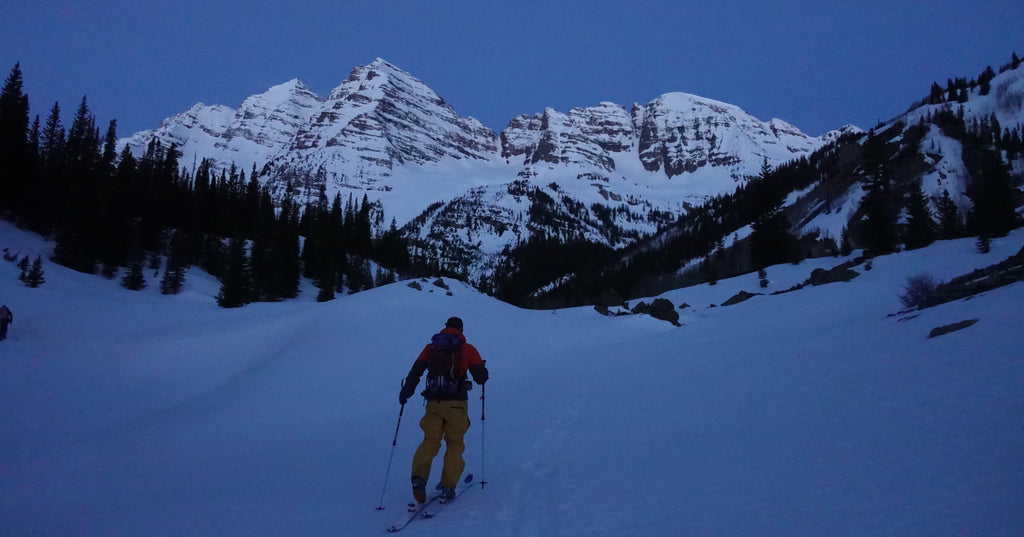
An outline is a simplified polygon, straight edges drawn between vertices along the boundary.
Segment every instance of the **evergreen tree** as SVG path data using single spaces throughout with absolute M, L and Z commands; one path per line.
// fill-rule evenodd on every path
M 372 287 L 372 275 L 369 268 L 369 263 L 365 258 L 353 256 L 348 262 L 348 268 L 345 273 L 345 279 L 350 295 Z
M 336 275 L 332 272 L 317 280 L 317 287 L 319 290 L 316 298 L 317 302 L 324 302 L 333 300 L 336 298 L 335 289 L 335 281 Z
M 752 232 L 750 238 L 750 249 L 751 259 L 755 267 L 762 268 L 775 264 L 793 261 L 797 254 L 796 241 L 789 229 L 789 223 L 782 210 L 783 198 L 780 192 L 770 184 L 772 171 L 766 159 L 764 158 L 759 176 L 752 179 L 747 189 L 750 207 Z M 718 249 L 724 252 L 724 244 Z
M 401 233 L 397 228 L 395 219 L 393 217 L 389 229 L 380 236 L 377 240 L 374 249 L 375 259 L 381 264 L 387 267 L 400 270 L 409 266 L 411 262 L 407 244 Z
M 42 285 L 45 281 L 44 275 L 45 273 L 42 267 L 42 262 L 41 257 L 37 255 L 25 279 L 25 284 L 31 288 L 36 288 Z
M 937 82 L 933 82 L 930 92 L 929 100 L 929 104 L 939 104 L 943 102 L 943 91 L 941 87 Z
M 908 250 L 920 248 L 931 244 L 935 239 L 935 224 L 927 201 L 919 183 L 911 189 L 907 206 L 908 218 L 905 243 Z
M 982 74 L 980 75 L 978 80 L 979 84 L 979 95 L 988 95 L 991 90 L 991 80 L 995 78 L 996 75 L 991 66 L 988 66 Z
M 898 216 L 887 164 L 888 150 L 884 141 L 872 131 L 864 143 L 862 160 L 863 164 L 862 178 L 865 195 L 862 200 L 860 209 L 864 216 L 862 227 L 863 242 L 870 255 L 880 255 L 893 252 L 897 245 L 896 225 Z
M 939 236 L 943 239 L 952 239 L 961 235 L 961 222 L 958 205 L 951 198 L 948 190 L 944 190 L 943 197 L 937 202 L 937 208 L 939 215 Z
M 372 246 L 372 225 L 370 213 L 371 211 L 371 205 L 366 194 L 364 194 L 359 211 L 355 218 L 355 243 L 352 248 L 355 252 L 365 256 L 370 254 Z
M 976 242 L 976 246 L 979 252 L 979 253 L 986 254 L 990 252 L 991 248 L 991 240 L 987 235 L 983 234 L 978 237 Z
M 61 119 L 61 111 L 59 103 L 55 102 L 41 132 L 40 149 L 44 176 L 52 177 L 61 174 L 64 161 L 66 134 Z
M 366 258 L 363 258 L 356 263 L 359 276 L 362 282 L 362 289 L 366 290 L 374 288 L 375 284 L 373 274 L 371 267 L 370 260 Z M 468 279 L 468 274 L 463 273 L 463 280 Z
M 144 289 L 147 285 L 143 268 L 144 262 L 141 256 L 137 255 L 133 255 L 128 264 L 126 272 L 122 279 L 121 284 L 125 289 L 136 291 Z
M 23 80 L 20 63 L 16 63 L 6 80 L 0 95 L 0 169 L 4 169 L 0 176 L 0 208 L 12 208 L 16 206 L 23 195 L 29 180 L 30 155 L 29 150 L 29 106 L 28 97 L 23 91 Z
M 20 270 L 18 280 L 24 283 L 28 282 L 27 281 L 30 264 L 29 257 L 26 255 L 19 261 L 17 266 Z
M 67 134 L 66 145 L 66 159 L 72 173 L 76 178 L 76 182 L 91 175 L 97 163 L 100 159 L 99 148 L 99 141 L 96 134 L 95 119 L 88 106 L 86 97 L 83 97 L 70 129 Z
M 66 140 L 63 173 L 57 176 L 55 181 L 56 207 L 59 216 L 57 241 L 62 251 L 58 262 L 81 272 L 94 273 L 99 250 L 103 241 L 99 227 L 101 223 L 96 216 L 96 207 L 100 206 L 100 144 L 94 118 L 88 107 L 87 101 L 84 96 L 77 110 Z
M 798 254 L 798 248 L 796 239 L 789 229 L 789 224 L 780 206 L 763 215 L 752 223 L 752 230 L 750 238 L 751 260 L 755 267 L 762 268 L 777 264 L 796 261 Z
M 100 275 L 106 279 L 111 280 L 115 278 L 120 268 L 119 265 L 105 261 L 101 261 L 101 265 L 99 271 Z
M 112 173 L 115 160 L 117 156 L 116 148 L 117 138 L 116 134 L 117 120 L 110 120 L 103 142 L 103 150 L 101 160 L 104 173 L 108 174 Z M 125 149 L 129 149 L 126 143 Z
M 199 266 L 207 272 L 212 275 L 223 280 L 227 270 L 228 261 L 224 246 L 220 238 L 212 234 L 206 234 L 201 241 L 199 260 Z
M 237 237 L 230 240 L 228 249 L 227 272 L 221 280 L 222 284 L 217 299 L 218 305 L 225 308 L 232 308 L 244 306 L 252 295 L 251 286 L 251 280 L 245 248 L 245 240 Z
M 964 156 L 965 163 L 973 178 L 968 192 L 974 204 L 971 219 L 975 233 L 987 237 L 1002 237 L 1017 226 L 1017 216 L 1015 210 L 1016 189 L 1012 185 L 1009 166 L 1004 162 L 1000 153 L 992 149 L 983 147 L 976 147 L 972 149 L 965 149 Z
M 960 89 L 958 99 L 957 97 L 957 102 L 961 104 L 968 102 L 969 98 L 969 92 L 968 88 L 964 87 Z
M 172 295 L 178 294 L 182 290 L 185 278 L 185 274 L 187 269 L 184 265 L 182 251 L 185 247 L 185 242 L 181 236 L 180 232 L 175 232 L 171 240 L 170 249 L 165 271 L 160 283 L 161 294 Z
M 28 157 L 30 161 L 30 165 L 34 165 L 38 160 L 41 153 L 40 146 L 41 148 L 41 130 L 39 116 L 36 115 L 29 130 L 28 153 Z

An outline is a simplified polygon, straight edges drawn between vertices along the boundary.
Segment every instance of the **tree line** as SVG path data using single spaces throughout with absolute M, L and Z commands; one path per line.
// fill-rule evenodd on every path
M 351 293 L 395 279 L 394 271 L 409 267 L 408 248 L 393 222 L 390 229 L 374 233 L 374 221 L 382 218 L 382 211 L 364 196 L 361 201 L 336 195 L 331 202 L 322 188 L 318 199 L 300 206 L 290 187 L 278 202 L 258 180 L 257 169 L 243 170 L 234 166 L 218 171 L 205 159 L 191 171 L 179 165 L 179 150 L 152 138 L 142 156 L 135 156 L 127 146 L 118 154 L 116 147 L 116 119 L 101 132 L 84 96 L 68 129 L 63 126 L 60 103 L 54 103 L 43 124 L 37 114 L 31 121 L 20 64 L 16 64 L 6 79 L 0 95 L 0 207 L 11 220 L 55 241 L 53 261 L 78 271 L 113 278 L 122 273 L 122 286 L 133 290 L 146 287 L 145 271 L 164 269 L 159 288 L 165 295 L 180 292 L 188 267 L 197 266 L 220 279 L 222 285 L 217 301 L 226 308 L 257 301 L 275 301 L 298 296 L 301 277 L 311 278 L 319 290 L 318 300 L 329 300 L 346 287 Z

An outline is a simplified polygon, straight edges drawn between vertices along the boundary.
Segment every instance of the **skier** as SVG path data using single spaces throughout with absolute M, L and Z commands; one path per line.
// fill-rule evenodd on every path
M 411 478 L 414 499 L 419 503 L 426 502 L 426 486 L 433 460 L 439 451 L 443 439 L 446 446 L 440 483 L 440 497 L 444 500 L 452 498 L 465 466 L 462 455 L 465 448 L 463 438 L 470 425 L 468 414 L 468 393 L 473 383 L 467 380 L 467 370 L 478 384 L 483 385 L 489 378 L 484 362 L 476 348 L 467 342 L 463 332 L 463 321 L 457 317 L 450 317 L 445 326 L 419 354 L 402 386 L 398 400 L 403 406 L 413 394 L 424 372 L 428 372 L 426 388 L 422 393 L 426 400 L 425 414 L 419 423 L 425 437 L 413 456 Z
M 13 315 L 9 308 L 5 305 L 1 305 L 0 308 L 0 341 L 5 340 L 7 335 L 8 325 L 13 322 Z

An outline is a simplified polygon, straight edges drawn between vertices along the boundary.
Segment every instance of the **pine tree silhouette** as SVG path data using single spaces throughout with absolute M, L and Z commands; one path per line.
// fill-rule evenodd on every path
M 905 243 L 908 250 L 925 247 L 933 242 L 935 238 L 935 224 L 921 185 L 918 183 L 911 189 L 907 207 L 908 216 Z
M 45 283 L 44 271 L 42 267 L 42 261 L 40 256 L 37 256 L 33 262 L 31 268 L 27 274 L 25 281 L 26 285 L 31 288 L 36 288 Z

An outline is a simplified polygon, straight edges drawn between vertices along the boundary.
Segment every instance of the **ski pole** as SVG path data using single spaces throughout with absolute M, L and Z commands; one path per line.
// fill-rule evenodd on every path
M 384 510 L 383 503 L 389 476 L 397 443 L 399 429 L 404 411 L 404 403 L 402 403 L 400 409 L 391 451 L 388 462 L 386 472 L 384 483 L 382 490 L 381 498 L 376 510 Z
M 485 436 L 485 390 L 486 386 L 485 384 L 481 386 L 481 481 L 480 483 L 482 490 L 487 483 L 485 476 L 485 453 L 486 449 Z

